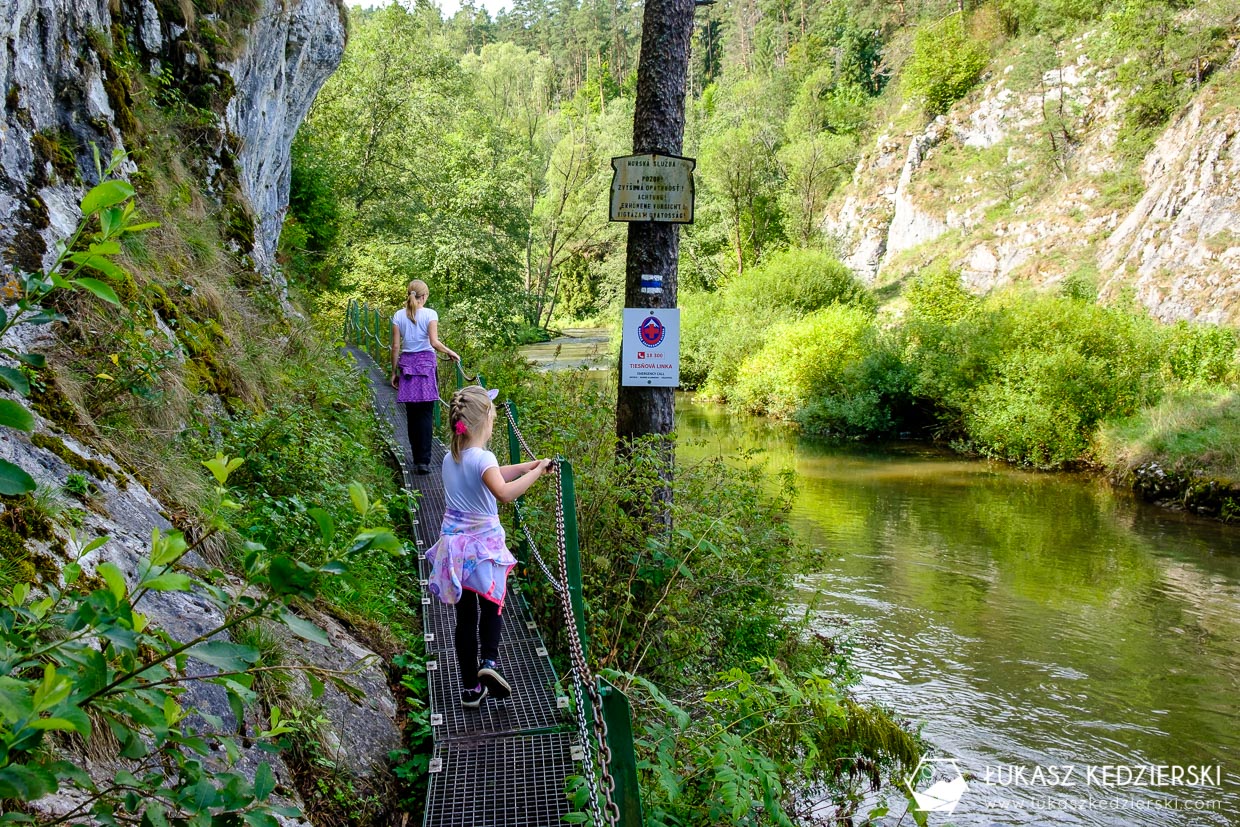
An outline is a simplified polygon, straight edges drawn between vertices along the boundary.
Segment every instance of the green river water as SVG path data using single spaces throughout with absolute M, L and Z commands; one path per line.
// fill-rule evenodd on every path
M 850 641 L 854 663 L 863 675 L 858 693 L 917 723 L 940 757 L 951 757 L 970 782 L 953 815 L 931 815 L 930 824 L 1240 825 L 1240 530 L 1145 505 L 1087 476 L 1027 473 L 1003 464 L 971 460 L 916 443 L 852 448 L 815 440 L 685 397 L 678 399 L 679 456 L 683 462 L 709 454 L 762 464 L 772 475 L 790 468 L 799 484 L 791 519 L 803 541 L 825 552 L 823 563 L 799 584 L 799 598 L 820 631 Z M 1205 785 L 1151 785 L 1152 766 L 1215 766 Z M 935 778 L 954 778 L 953 764 L 938 762 Z
M 914 442 L 859 448 L 803 438 L 792 431 L 681 396 L 677 399 L 678 457 L 684 463 L 710 454 L 761 465 L 772 475 L 791 469 L 799 482 L 791 520 L 803 542 L 824 552 L 816 571 L 798 582 L 798 599 L 819 631 L 847 641 L 862 679 L 857 693 L 918 724 L 938 757 L 934 778 L 946 781 L 963 771 L 969 784 L 952 815 L 930 814 L 930 825 L 1240 825 L 1240 529 L 1148 506 L 1092 477 L 1024 472 L 1004 464 L 966 459 Z M 601 349 L 597 342 L 543 346 L 543 362 L 579 364 Z M 1176 767 L 1210 767 L 1195 786 L 1171 775 Z M 906 806 L 894 798 L 887 824 L 895 825 Z

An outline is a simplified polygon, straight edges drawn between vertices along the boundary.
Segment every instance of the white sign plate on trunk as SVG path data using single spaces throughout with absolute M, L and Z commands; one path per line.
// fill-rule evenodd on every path
M 690 224 L 694 222 L 694 190 L 693 171 L 696 165 L 696 159 L 658 154 L 612 157 L 613 176 L 609 212 L 609 221 L 643 221 Z
M 680 347 L 680 308 L 624 308 L 623 313 L 623 329 L 621 363 L 621 382 L 622 386 L 679 387 Z

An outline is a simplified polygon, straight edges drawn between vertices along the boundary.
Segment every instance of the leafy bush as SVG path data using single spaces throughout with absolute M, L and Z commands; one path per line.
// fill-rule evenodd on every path
M 88 556 L 108 544 L 105 536 L 81 544 L 72 535 L 74 559 L 62 569 L 63 583 L 43 583 L 38 594 L 28 582 L 14 586 L 0 603 L 0 785 L 0 799 L 26 804 L 63 790 L 74 808 L 61 820 L 87 819 L 99 824 L 237 823 L 275 825 L 275 815 L 299 816 L 297 809 L 275 805 L 269 799 L 277 785 L 269 763 L 262 762 L 249 779 L 239 766 L 241 733 L 233 735 L 218 717 L 194 705 L 189 688 L 197 681 L 221 687 L 227 694 L 236 727 L 244 725 L 256 674 L 275 667 L 263 662 L 259 649 L 230 639 L 229 632 L 264 619 L 285 624 L 297 635 L 326 646 L 326 633 L 289 610 L 295 599 L 313 599 L 319 581 L 345 570 L 345 559 L 376 550 L 400 551 L 400 544 L 387 528 L 372 524 L 373 510 L 361 485 L 350 491 L 364 529 L 344 557 L 313 567 L 249 543 L 241 570 L 241 588 L 227 587 L 225 573 L 184 574 L 184 561 L 219 528 L 218 524 L 192 545 L 178 532 L 154 532 L 148 554 L 138 562 L 132 584 L 117 564 L 96 559 L 94 575 L 87 574 Z M 211 609 L 196 637 L 178 641 L 138 610 L 143 599 L 160 592 L 192 592 Z M 96 780 L 84 771 L 86 750 L 100 739 L 111 739 L 106 748 L 119 760 L 108 780 Z M 221 508 L 232 508 L 225 485 L 242 460 L 218 456 L 206 464 L 217 481 L 216 496 Z M 244 735 L 275 751 L 281 736 L 292 731 L 272 707 L 266 728 Z M 312 688 L 336 677 L 306 669 Z M 190 659 L 201 667 L 187 670 Z
M 914 372 L 913 393 L 931 404 L 941 427 L 986 454 L 1043 467 L 1057 467 L 1083 458 L 1097 424 L 1109 417 L 1126 416 L 1158 398 L 1163 386 L 1163 329 L 1150 317 L 1060 296 L 1007 293 L 978 301 L 963 291 L 952 271 L 938 271 L 924 275 L 910 290 L 910 309 L 906 326 L 906 357 Z
M 920 27 L 914 38 L 913 52 L 903 69 L 904 91 L 909 98 L 920 100 L 927 115 L 934 116 L 945 113 L 974 86 L 989 60 L 984 48 L 970 38 L 964 27 L 962 16 L 957 14 Z
M 828 666 L 791 674 L 773 660 L 757 659 L 719 673 L 703 704 L 708 714 L 695 716 L 665 696 L 655 684 L 635 676 L 613 673 L 608 676 L 620 686 L 630 685 L 639 716 L 637 747 L 648 777 L 643 802 L 648 824 L 663 827 L 670 825 L 790 825 L 810 822 L 810 813 L 820 801 L 807 801 L 803 791 L 813 788 L 834 804 L 836 818 L 851 822 L 862 803 L 858 788 L 863 779 L 876 789 L 883 778 L 911 771 L 921 757 L 918 743 L 881 710 L 856 703 L 843 692 L 850 679 Z
M 758 311 L 765 307 L 794 316 L 801 316 L 835 303 L 856 305 L 867 308 L 873 308 L 873 298 L 848 268 L 829 253 L 817 249 L 791 248 L 771 255 L 744 277 L 729 282 L 723 291 L 734 310 L 750 309 Z
M 774 254 L 744 277 L 731 280 L 715 294 L 689 295 L 681 300 L 687 308 L 683 334 L 689 367 L 686 384 L 702 382 L 707 393 L 723 398 L 731 397 L 740 365 L 750 356 L 760 351 L 777 325 L 790 322 L 835 303 L 871 310 L 875 300 L 846 267 L 831 255 L 819 250 L 794 248 Z
M 755 413 L 768 413 L 787 420 L 817 397 L 847 394 L 846 377 L 872 348 L 875 332 L 872 313 L 868 309 L 848 305 L 834 304 L 796 321 L 776 325 L 770 329 L 765 347 L 745 360 L 739 370 L 733 398 L 745 409 Z
M 1169 329 L 1166 353 L 1167 364 L 1171 376 L 1188 387 L 1203 387 L 1234 382 L 1237 377 L 1237 352 L 1240 347 L 1240 340 L 1235 330 L 1214 325 L 1178 321 Z

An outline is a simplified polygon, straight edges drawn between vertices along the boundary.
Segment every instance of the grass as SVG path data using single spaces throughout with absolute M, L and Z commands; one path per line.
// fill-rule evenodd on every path
M 1097 438 L 1096 452 L 1100 461 L 1118 477 L 1127 477 L 1137 467 L 1152 461 L 1170 470 L 1200 471 L 1208 476 L 1231 481 L 1240 480 L 1240 394 L 1229 388 L 1212 388 L 1177 393 L 1131 417 L 1106 425 Z

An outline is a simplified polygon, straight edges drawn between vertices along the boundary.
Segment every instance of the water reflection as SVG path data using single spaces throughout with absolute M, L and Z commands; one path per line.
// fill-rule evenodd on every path
M 719 454 L 797 475 L 799 488 L 792 518 L 803 539 L 826 552 L 821 570 L 802 583 L 801 596 L 826 630 L 850 637 L 864 680 L 860 691 L 921 722 L 929 742 L 980 777 L 987 765 L 1012 764 L 1027 766 L 1129 764 L 1222 764 L 1224 777 L 1221 788 L 1124 789 L 1002 787 L 977 779 L 950 820 L 953 824 L 1228 825 L 1240 820 L 1240 531 L 1151 508 L 1086 477 L 1027 473 L 999 464 L 967 461 L 925 446 L 841 447 L 808 440 L 764 423 L 682 398 L 677 402 L 681 461 Z M 1149 807 L 1175 798 L 1217 803 L 1214 810 L 1110 809 L 1118 797 Z M 1072 811 L 1073 803 L 1085 798 L 1106 809 Z

